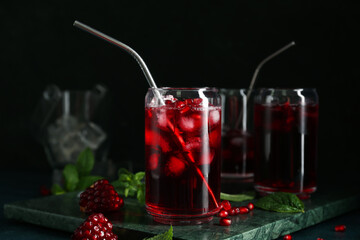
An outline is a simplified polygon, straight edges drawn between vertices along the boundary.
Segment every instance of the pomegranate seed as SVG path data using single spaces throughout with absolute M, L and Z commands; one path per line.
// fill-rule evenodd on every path
M 47 196 L 51 194 L 51 191 L 44 185 L 43 184 L 40 188 L 40 192 L 42 196 Z
M 221 218 L 219 224 L 222 226 L 230 226 L 231 224 L 231 219 L 229 218 Z
M 235 208 L 232 208 L 229 210 L 228 211 L 229 216 L 233 216 L 237 214 L 236 213 Z
M 193 98 L 193 104 L 196 105 L 200 105 L 202 103 L 203 99 L 199 98 L 195 98 L 194 100 Z
M 235 209 L 235 214 L 238 215 L 241 213 L 240 209 L 241 208 L 237 207 Z
M 231 205 L 229 201 L 227 200 L 225 200 L 220 203 L 222 204 L 220 204 L 223 209 L 227 210 L 227 211 L 231 209 Z
M 344 225 L 339 225 L 335 226 L 335 231 L 338 232 L 344 232 L 346 230 L 346 226 Z
M 228 214 L 229 216 L 228 211 L 224 210 L 221 210 L 219 213 L 219 217 L 224 218 L 228 216 Z
M 322 238 L 317 238 L 317 240 L 325 240 Z
M 289 235 L 286 235 L 282 238 L 285 240 L 291 240 L 292 238 L 292 236 L 288 234 Z
M 177 101 L 175 104 L 176 108 L 180 108 L 179 109 L 184 107 L 187 105 L 182 101 Z
M 240 213 L 241 214 L 245 214 L 249 213 L 249 209 L 247 207 L 241 206 L 243 207 L 239 207 Z
M 165 100 L 165 104 L 168 105 L 172 104 L 172 101 L 170 100 Z
M 251 212 L 254 208 L 254 204 L 250 202 L 251 203 L 248 203 L 247 207 Z

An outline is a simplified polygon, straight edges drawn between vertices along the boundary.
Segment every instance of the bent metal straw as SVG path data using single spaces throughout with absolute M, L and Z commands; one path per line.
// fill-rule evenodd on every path
M 295 45 L 295 42 L 293 41 L 291 42 L 275 52 L 264 59 L 260 62 L 256 68 L 249 86 L 247 93 L 246 100 L 246 105 L 247 103 L 254 86 L 256 80 L 259 72 L 264 64 L 289 48 Z M 238 128 L 240 124 L 242 118 L 243 112 L 241 112 L 238 118 L 235 126 Z

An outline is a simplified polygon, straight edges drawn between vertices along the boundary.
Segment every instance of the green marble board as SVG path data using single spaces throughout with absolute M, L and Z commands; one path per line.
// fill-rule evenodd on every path
M 297 213 L 295 214 L 270 212 L 257 209 L 246 215 L 240 215 L 231 217 L 233 222 L 231 226 L 227 227 L 220 226 L 218 217 L 209 223 L 201 225 L 185 226 L 173 226 L 175 239 L 235 239 L 239 240 L 256 239 L 275 239 L 282 235 L 291 233 L 316 224 L 345 213 L 360 208 L 360 192 L 358 188 L 357 190 L 350 190 L 345 193 L 338 193 L 334 192 L 326 193 L 317 193 L 313 194 L 312 198 L 304 201 L 305 205 L 305 213 Z M 77 193 L 69 193 L 62 195 L 45 197 L 7 204 L 4 205 L 4 213 L 6 218 L 22 221 L 55 229 L 72 232 L 84 221 L 87 216 L 79 211 Z M 106 215 L 114 225 L 115 232 L 127 229 L 131 231 L 142 232 L 149 234 L 158 234 L 168 230 L 168 226 L 156 223 L 152 219 L 146 212 L 143 206 L 139 205 L 135 199 L 126 199 L 125 206 L 121 211 Z M 246 204 L 244 203 L 233 203 L 233 206 L 238 206 Z

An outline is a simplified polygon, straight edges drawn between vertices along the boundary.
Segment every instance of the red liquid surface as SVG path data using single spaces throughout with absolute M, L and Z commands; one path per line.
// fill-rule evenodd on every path
M 145 140 L 146 174 L 146 207 L 148 212 L 154 216 L 166 218 L 198 218 L 211 216 L 218 211 L 218 203 L 220 199 L 221 137 L 221 111 L 219 107 L 202 107 L 201 99 L 188 99 L 183 101 L 168 102 L 165 106 L 150 108 L 145 108 Z
M 267 105 L 255 104 L 254 121 L 255 119 L 255 188 L 262 193 L 278 191 L 290 192 L 302 195 L 306 195 L 316 190 L 317 143 L 318 117 L 318 105 L 313 104 L 304 106 L 286 104 L 279 105 Z
M 253 137 L 251 133 L 238 130 L 230 130 L 224 134 L 222 138 L 222 173 L 229 174 L 229 176 L 249 177 L 253 177 L 253 162 L 254 164 Z

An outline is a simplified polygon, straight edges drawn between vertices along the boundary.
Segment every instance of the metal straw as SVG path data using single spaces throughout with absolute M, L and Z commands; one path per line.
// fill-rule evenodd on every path
M 73 24 L 73 26 L 74 26 L 91 34 L 104 40 L 118 47 L 119 47 L 131 55 L 137 62 L 140 66 L 147 80 L 150 87 L 154 89 L 155 94 L 160 101 L 163 106 L 165 104 L 158 90 L 155 82 L 147 66 L 143 60 L 137 52 L 127 45 L 103 33 L 78 21 L 75 20 Z
M 295 45 L 295 42 L 293 41 L 288 44 L 275 52 L 264 59 L 258 64 L 257 68 L 256 68 L 249 86 L 248 91 L 246 97 L 246 105 L 247 103 L 254 86 L 255 82 L 260 71 L 263 65 L 273 58 L 275 57 L 289 48 Z M 243 112 L 241 112 L 235 126 L 238 128 L 242 118 Z
M 249 90 L 247 94 L 247 99 L 248 99 L 250 94 L 252 90 L 256 80 L 259 72 L 263 65 L 267 62 L 281 53 L 291 47 L 295 45 L 295 42 L 293 41 L 288 44 L 275 52 L 260 62 L 255 71 L 253 75 L 252 79 L 250 83 Z

